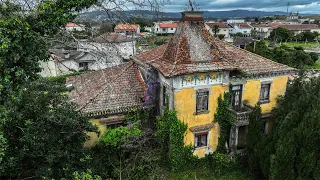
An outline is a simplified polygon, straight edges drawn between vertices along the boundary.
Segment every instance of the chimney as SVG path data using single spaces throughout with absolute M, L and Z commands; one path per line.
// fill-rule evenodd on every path
M 181 20 L 182 22 L 187 21 L 204 21 L 203 17 L 203 13 L 205 12 L 199 11 L 183 11 L 185 12 L 181 12 L 182 16 Z

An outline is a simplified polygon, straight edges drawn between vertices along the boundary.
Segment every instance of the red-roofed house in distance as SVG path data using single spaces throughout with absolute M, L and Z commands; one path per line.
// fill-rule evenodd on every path
M 154 25 L 154 33 L 157 34 L 174 34 L 176 32 L 178 25 L 178 23 L 173 21 L 168 21 L 164 22 L 155 22 Z
M 299 34 L 303 32 L 316 32 L 320 33 L 320 26 L 319 26 L 316 24 L 285 24 L 278 26 L 284 28 L 285 28 L 289 30 L 294 31 L 295 35 Z
M 231 34 L 233 34 L 242 33 L 244 37 L 248 37 L 251 36 L 251 32 L 253 28 L 250 24 L 246 23 L 239 23 L 235 24 L 229 24 L 230 27 L 229 32 Z
M 85 25 L 81 24 L 78 24 L 70 22 L 71 23 L 66 24 L 65 28 L 66 28 L 67 31 L 85 31 Z
M 269 37 L 272 31 L 281 25 L 281 22 L 279 21 L 275 21 L 277 22 L 268 23 L 258 24 L 254 24 L 250 25 L 253 27 L 252 33 L 251 33 L 253 37 L 260 40 L 265 39 Z
M 140 32 L 141 28 L 139 24 L 119 24 L 114 28 L 114 32 L 124 35 L 133 35 L 135 36 L 140 34 Z
M 230 37 L 229 30 L 230 26 L 226 23 L 222 22 L 206 22 L 205 25 L 206 27 L 209 31 L 212 36 L 215 36 L 215 30 L 215 26 L 218 26 L 219 27 L 219 31 L 217 32 L 216 33 L 217 36 L 220 37 L 218 36 L 223 36 L 223 40 L 228 42 L 232 42 L 232 39 Z

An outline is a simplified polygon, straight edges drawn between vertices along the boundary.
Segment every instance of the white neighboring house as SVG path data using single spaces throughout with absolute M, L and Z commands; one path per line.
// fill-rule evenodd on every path
M 279 27 L 285 28 L 289 30 L 294 31 L 295 35 L 299 34 L 303 32 L 316 32 L 320 33 L 320 27 L 318 25 L 314 24 L 288 24 L 284 25 L 280 25 Z
M 73 72 L 93 70 L 98 70 L 119 65 L 125 61 L 128 61 L 136 52 L 135 43 L 136 45 L 136 40 L 125 36 L 114 33 L 110 34 L 104 34 L 93 39 L 89 41 L 82 41 L 78 42 L 77 48 L 71 50 L 57 49 L 53 49 L 50 51 L 51 55 L 51 59 L 47 62 L 42 62 L 41 65 L 43 69 L 41 73 L 42 77 L 54 76 L 58 76 L 68 74 Z
M 278 27 L 281 23 L 282 22 L 277 21 L 275 22 L 263 24 L 254 24 L 250 25 L 253 27 L 252 33 L 251 31 L 253 37 L 257 39 L 265 39 L 269 37 L 272 31 Z
M 305 19 L 298 19 L 298 21 L 300 24 L 305 23 L 312 24 L 310 23 L 315 23 L 315 19 L 312 19 L 309 18 Z
M 115 32 L 122 35 L 132 35 L 136 36 L 140 34 L 140 32 L 141 28 L 139 24 L 119 24 L 114 28 L 114 32 Z
M 219 32 L 217 32 L 217 35 L 224 35 L 226 37 L 230 37 L 229 30 L 230 27 L 229 26 L 227 23 L 219 22 L 209 22 L 205 23 L 206 28 L 209 30 L 210 34 L 214 36 L 214 27 L 217 26 L 219 27 Z
M 82 24 L 68 23 L 65 27 L 67 31 L 70 31 L 68 32 L 73 31 L 85 31 L 85 25 Z
M 166 22 L 155 22 L 154 25 L 154 33 L 157 34 L 174 34 L 178 26 L 178 23 L 173 21 L 168 21 Z
M 226 21 L 228 22 L 226 23 L 230 24 L 234 24 L 245 23 L 245 20 L 243 19 L 231 19 Z
M 125 36 L 120 34 L 114 33 L 105 33 L 91 40 L 90 42 L 82 43 L 82 47 L 78 47 L 81 49 L 86 50 L 90 49 L 93 50 L 98 50 L 106 52 L 113 52 L 113 54 L 109 54 L 107 55 L 112 55 L 114 57 L 116 56 L 121 58 L 121 60 L 128 60 L 133 56 L 136 54 L 136 39 L 129 36 Z
M 92 70 L 97 70 L 106 68 L 112 66 L 112 65 L 107 62 L 105 58 L 98 57 L 95 53 L 91 52 L 87 52 L 75 50 L 53 49 L 51 50 L 50 51 L 51 57 L 49 61 L 47 62 L 42 62 L 41 65 L 43 69 L 41 73 L 40 72 L 41 76 L 46 77 L 55 76 L 59 76 L 72 73 L 72 72 L 76 72 Z
M 230 28 L 228 24 L 223 22 L 207 22 L 206 24 L 205 22 L 205 27 L 208 29 L 210 34 L 214 37 L 215 35 L 214 31 L 214 27 L 217 26 L 219 27 L 219 32 L 217 32 L 217 36 L 221 35 L 225 35 L 224 36 L 223 40 L 227 42 L 231 42 L 233 41 L 231 37 L 230 39 L 229 28 Z
M 152 32 L 153 31 L 153 27 L 151 27 L 145 26 L 144 29 L 146 32 Z
M 251 36 L 251 32 L 253 28 L 252 26 L 247 23 L 240 23 L 238 24 L 229 24 L 230 28 L 229 29 L 229 34 L 234 34 L 241 33 L 246 37 Z

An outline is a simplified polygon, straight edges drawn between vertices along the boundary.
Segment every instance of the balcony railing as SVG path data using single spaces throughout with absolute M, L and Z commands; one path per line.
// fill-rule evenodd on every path
M 232 116 L 236 119 L 236 126 L 244 126 L 249 124 L 249 118 L 251 111 L 252 113 L 252 109 L 249 105 L 245 105 L 245 103 L 241 108 L 241 109 L 236 110 L 231 108 L 227 108 L 228 111 L 231 115 Z

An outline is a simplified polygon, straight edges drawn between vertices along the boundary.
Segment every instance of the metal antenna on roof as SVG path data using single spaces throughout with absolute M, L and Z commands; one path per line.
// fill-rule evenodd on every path
M 196 10 L 200 10 L 201 9 L 197 7 L 200 5 L 195 2 L 197 1 L 194 1 L 193 4 L 194 5 Z
M 194 11 L 193 4 L 191 0 L 189 0 L 189 5 L 191 9 L 191 11 Z

